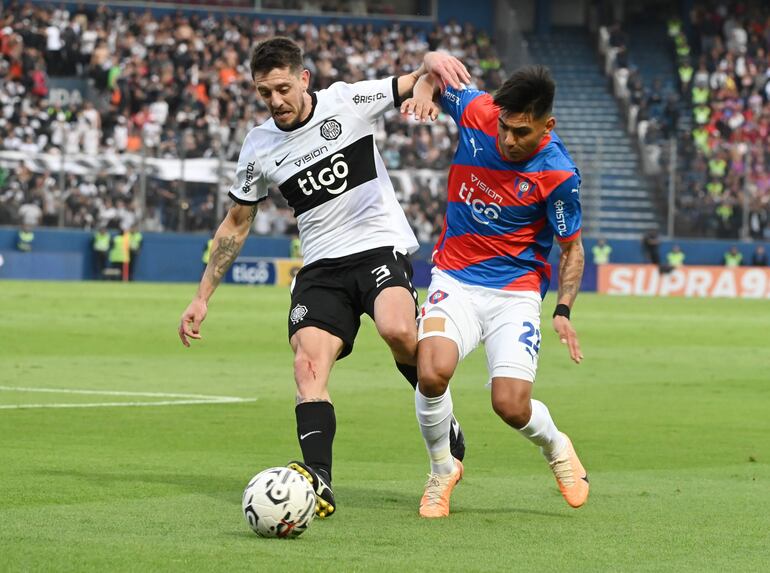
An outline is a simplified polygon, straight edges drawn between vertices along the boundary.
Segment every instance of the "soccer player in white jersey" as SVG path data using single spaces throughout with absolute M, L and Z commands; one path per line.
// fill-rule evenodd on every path
M 555 85 L 548 70 L 540 65 L 518 69 L 493 95 L 475 89 L 446 87 L 440 94 L 428 75 L 414 88 L 415 98 L 404 103 L 401 111 L 415 110 L 420 119 L 438 114 L 432 95 L 458 126 L 458 147 L 448 175 L 448 201 L 444 227 L 433 254 L 434 267 L 428 297 L 421 310 L 418 351 L 419 386 L 415 394 L 416 413 L 431 462 L 431 472 L 419 507 L 420 516 L 431 518 L 448 516 L 450 494 L 464 472 L 462 462 L 452 457 L 449 444 L 453 405 L 448 384 L 460 361 L 483 341 L 486 351 L 493 409 L 504 421 L 541 449 L 569 506 L 582 507 L 589 494 L 588 477 L 569 438 L 557 428 L 546 405 L 531 398 L 540 344 L 541 301 L 550 285 L 551 268 L 547 261 L 555 236 L 561 249 L 557 305 L 553 317 L 553 327 L 577 364 L 582 358 L 577 336 L 570 322 L 570 311 L 579 289 L 585 262 L 581 238 L 580 173 L 554 130 L 556 121 L 552 114 Z
M 268 196 L 268 186 L 275 185 L 295 211 L 305 263 L 293 282 L 288 320 L 289 340 L 294 353 L 294 373 L 297 389 L 297 434 L 304 461 L 288 464 L 311 480 L 317 494 L 317 515 L 324 518 L 337 510 L 332 490 L 332 445 L 337 423 L 327 387 L 333 363 L 351 353 L 363 312 L 373 317 L 378 332 L 390 348 L 400 371 L 414 388 L 417 383 L 416 356 L 416 293 L 411 283 L 412 268 L 408 256 L 419 247 L 396 197 L 383 162 L 374 142 L 374 122 L 389 109 L 399 108 L 403 97 L 410 94 L 419 77 L 429 71 L 456 88 L 470 79 L 464 65 L 447 54 L 427 53 L 419 70 L 403 76 L 348 84 L 341 82 L 309 94 L 310 71 L 304 69 L 301 49 L 291 39 L 276 37 L 257 45 L 251 59 L 251 71 L 257 90 L 273 117 L 249 132 L 243 144 L 230 197 L 235 201 L 215 234 L 211 256 L 195 297 L 182 315 L 178 334 L 187 347 L 190 339 L 200 339 L 200 323 L 205 319 L 208 301 L 245 242 L 259 202 Z M 452 433 L 452 452 L 459 459 L 464 455 L 464 440 L 456 420 Z

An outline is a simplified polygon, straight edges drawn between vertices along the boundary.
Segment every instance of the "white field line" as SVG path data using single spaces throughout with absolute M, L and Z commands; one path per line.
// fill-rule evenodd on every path
M 141 407 L 200 404 L 220 404 L 252 402 L 257 399 L 242 398 L 226 396 L 216 396 L 193 394 L 143 392 L 67 389 L 0 386 L 0 391 L 14 392 L 31 392 L 88 395 L 121 396 L 165 398 L 177 398 L 173 400 L 155 401 L 109 402 L 93 403 L 57 403 L 0 405 L 0 409 L 65 408 L 127 407 Z

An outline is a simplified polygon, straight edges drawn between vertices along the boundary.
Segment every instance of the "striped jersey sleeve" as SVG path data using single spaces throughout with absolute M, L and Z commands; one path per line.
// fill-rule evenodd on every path
M 478 90 L 465 88 L 458 90 L 448 86 L 442 93 L 439 100 L 442 110 L 451 116 L 455 122 L 459 125 L 466 107 L 476 98 L 486 93 L 486 92 Z

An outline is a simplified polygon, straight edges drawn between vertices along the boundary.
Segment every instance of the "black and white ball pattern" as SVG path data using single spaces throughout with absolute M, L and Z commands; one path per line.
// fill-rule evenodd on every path
M 277 537 L 282 538 L 299 536 L 307 529 L 315 516 L 316 498 L 312 485 L 300 474 L 294 470 L 286 467 L 276 467 L 266 469 L 255 476 L 246 487 L 243 496 L 242 505 L 245 517 L 251 528 L 261 537 Z

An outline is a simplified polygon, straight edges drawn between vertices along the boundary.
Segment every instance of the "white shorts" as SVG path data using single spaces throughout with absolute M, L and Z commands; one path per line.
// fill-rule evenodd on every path
M 534 381 L 537 368 L 538 354 L 541 340 L 540 329 L 541 295 L 533 291 L 506 291 L 465 284 L 434 268 L 427 298 L 421 309 L 418 333 L 418 341 L 434 336 L 449 338 L 457 344 L 460 360 L 464 358 L 482 342 L 485 346 L 490 380 L 496 377 L 506 377 Z

